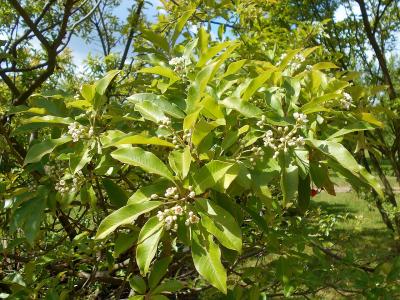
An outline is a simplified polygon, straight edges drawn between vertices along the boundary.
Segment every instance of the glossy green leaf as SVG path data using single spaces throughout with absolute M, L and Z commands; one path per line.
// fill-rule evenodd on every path
M 236 221 L 230 213 L 209 199 L 196 199 L 196 206 L 201 217 L 201 222 L 204 227 L 210 233 L 215 236 L 222 245 L 229 249 L 241 252 L 242 247 L 242 243 L 241 230 L 239 226 Z
M 117 258 L 122 254 L 126 252 L 127 250 L 133 246 L 135 241 L 139 238 L 138 237 L 139 232 L 137 231 L 131 231 L 133 232 L 125 233 L 123 232 L 119 233 L 115 241 L 113 257 Z
M 101 79 L 97 81 L 94 85 L 95 85 L 96 93 L 100 95 L 104 95 L 107 89 L 111 83 L 120 72 L 119 70 L 113 70 L 111 71 L 110 71 Z
M 196 67 L 200 68 L 204 66 L 210 59 L 220 52 L 231 44 L 231 42 L 223 42 L 225 43 L 220 43 L 210 48 L 200 56 L 200 58 L 196 66 Z
M 112 205 L 117 207 L 121 207 L 127 204 L 128 197 L 127 196 L 125 192 L 120 186 L 110 179 L 106 178 L 103 178 L 102 181 L 103 186 Z
M 290 166 L 282 168 L 281 179 L 280 185 L 281 187 L 283 199 L 283 206 L 286 206 L 289 202 L 293 202 L 295 199 L 296 194 L 298 190 L 298 177 L 299 179 L 298 171 L 298 167 L 293 165 L 290 165 Z
M 186 146 L 183 150 L 178 150 L 171 152 L 170 153 L 168 159 L 169 159 L 169 163 L 171 167 L 178 176 L 182 179 L 186 178 L 189 172 L 192 159 L 191 153 L 190 151 L 190 147 Z
M 204 233 L 202 234 L 196 230 L 192 230 L 192 255 L 195 267 L 198 273 L 208 281 L 212 285 L 218 289 L 222 292 L 226 294 L 227 292 L 227 285 L 226 287 L 227 276 L 226 271 L 221 262 L 221 252 L 217 244 L 213 240 L 212 236 Z
M 42 142 L 34 145 L 30 148 L 29 149 L 26 156 L 24 161 L 24 165 L 40 161 L 43 156 L 50 153 L 54 151 L 55 148 L 72 140 L 70 136 L 65 136 L 58 139 L 48 140 Z
M 63 124 L 68 125 L 74 122 L 74 120 L 70 118 L 66 118 L 54 116 L 47 115 L 45 116 L 36 116 L 26 119 L 23 120 L 23 124 L 36 123 L 40 123 L 59 124 Z
M 142 228 L 139 234 L 138 243 L 136 250 L 136 261 L 140 271 L 143 276 L 147 274 L 149 270 L 149 267 L 156 253 L 157 247 L 164 230 L 164 222 L 159 221 L 157 217 L 151 217 Z
M 193 182 L 194 189 L 197 194 L 200 194 L 204 192 L 208 189 L 213 187 L 220 180 L 221 180 L 226 173 L 234 164 L 229 162 L 215 160 L 205 164 L 202 168 L 195 172 L 192 178 Z
M 355 159 L 347 149 L 342 145 L 336 142 L 328 141 L 315 140 L 309 139 L 311 140 L 307 140 L 307 144 L 311 146 L 335 161 L 345 169 L 357 176 L 361 178 L 370 186 L 383 198 L 383 192 L 381 187 L 379 183 L 375 177 L 366 171 L 363 167 L 359 165 Z
M 140 167 L 146 171 L 152 173 L 157 174 L 169 180 L 174 181 L 173 176 L 165 164 L 156 156 L 152 153 L 144 150 L 138 147 L 131 147 L 125 148 L 118 149 L 112 152 L 111 155 L 113 158 L 123 163 L 131 165 Z
M 133 134 L 126 134 L 126 135 L 118 137 L 110 141 L 110 143 L 104 145 L 103 148 L 107 148 L 107 147 L 124 145 L 131 144 L 157 145 L 164 146 L 173 148 L 175 145 L 165 140 L 161 139 L 157 137 L 153 137 L 141 135 Z
M 262 114 L 262 110 L 260 109 L 256 106 L 252 104 L 247 101 L 242 101 L 240 98 L 236 97 L 228 97 L 221 101 L 221 104 L 228 108 L 235 110 L 242 114 L 242 115 L 246 117 L 253 118 L 260 116 Z
M 182 289 L 184 286 L 181 282 L 175 279 L 170 279 L 172 280 L 168 280 L 162 283 L 158 286 L 151 292 L 154 294 L 156 294 L 164 292 L 174 293 Z
M 185 25 L 189 19 L 193 14 L 195 11 L 195 9 L 189 9 L 191 10 L 184 11 L 184 12 L 180 18 L 179 18 L 175 24 L 174 32 L 173 33 L 171 40 L 171 45 L 172 47 L 176 44 L 175 43 L 183 29 Z
M 156 208 L 162 204 L 158 201 L 146 201 L 148 202 L 137 203 L 125 206 L 115 211 L 106 217 L 100 224 L 96 234 L 96 239 L 102 239 L 106 237 L 111 233 L 118 227 L 122 225 L 130 224 L 135 221 L 137 217 L 144 213 L 148 212 Z
M 368 130 L 373 130 L 376 128 L 375 127 L 365 122 L 358 122 L 347 125 L 346 126 L 346 127 L 339 130 L 327 138 L 327 140 L 331 140 L 341 136 L 345 135 L 349 133 Z
M 150 274 L 148 280 L 150 289 L 152 290 L 157 287 L 161 280 L 165 275 L 167 271 L 168 267 L 172 260 L 172 256 L 168 256 L 163 258 L 156 261 L 153 266 Z M 156 293 L 155 289 L 153 292 Z
M 136 275 L 132 277 L 129 280 L 130 287 L 136 292 L 140 294 L 145 294 L 147 289 L 147 286 L 145 280 L 140 276 Z
M 169 181 L 163 179 L 151 185 L 146 186 L 139 189 L 129 198 L 127 204 L 130 205 L 128 204 L 138 203 L 150 200 L 152 194 L 162 195 L 164 194 L 166 189 L 172 185 Z
M 72 154 L 71 153 L 70 160 L 70 168 L 72 173 L 75 174 L 79 171 L 81 170 L 91 161 L 92 157 L 91 149 L 91 145 L 85 144 L 80 152 Z

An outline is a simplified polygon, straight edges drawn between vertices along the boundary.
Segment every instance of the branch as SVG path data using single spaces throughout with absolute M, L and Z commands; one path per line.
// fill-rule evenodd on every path
M 47 40 L 42 34 L 39 30 L 37 26 L 39 24 L 35 24 L 30 18 L 28 14 L 20 4 L 18 1 L 14 0 L 8 0 L 12 6 L 16 9 L 19 14 L 24 20 L 26 24 L 27 24 L 31 31 L 33 31 L 38 39 L 43 45 L 46 49 L 50 49 L 50 44 Z
M 136 28 L 139 22 L 141 11 L 143 7 L 144 2 L 143 0 L 139 0 L 133 20 L 131 26 L 127 41 L 125 47 L 120 63 L 118 69 L 121 70 L 123 69 L 128 53 L 131 44 L 133 39 L 134 34 L 136 30 Z

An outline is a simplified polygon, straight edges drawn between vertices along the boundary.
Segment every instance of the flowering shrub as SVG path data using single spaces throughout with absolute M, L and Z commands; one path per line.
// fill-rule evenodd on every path
M 105 253 L 99 267 L 111 268 L 119 256 L 130 258 L 129 267 L 122 274 L 130 280 L 132 299 L 145 299 L 179 291 L 186 292 L 208 284 L 225 294 L 242 280 L 256 280 L 262 273 L 252 273 L 237 280 L 232 277 L 241 260 L 252 255 L 262 255 L 271 244 L 271 252 L 281 255 L 277 242 L 287 235 L 287 252 L 292 246 L 291 235 L 279 226 L 289 212 L 295 213 L 301 219 L 316 191 L 312 186 L 335 195 L 334 185 L 330 179 L 330 170 L 341 174 L 357 189 L 372 188 L 381 196 L 381 189 L 376 179 L 360 166 L 342 143 L 344 135 L 353 132 L 373 129 L 381 124 L 368 112 L 356 107 L 356 102 L 370 92 L 353 85 L 345 74 L 335 73 L 336 66 L 329 62 L 312 63 L 310 57 L 315 49 L 299 49 L 288 52 L 278 60 L 265 61 L 241 59 L 235 52 L 237 42 L 227 42 L 211 45 L 202 36 L 166 51 L 159 51 L 157 63 L 138 70 L 136 92 L 122 102 L 112 96 L 111 89 L 118 89 L 118 71 L 112 71 L 94 84 L 83 84 L 78 97 L 35 96 L 48 101 L 34 101 L 31 108 L 19 111 L 22 130 L 39 130 L 41 141 L 31 146 L 25 158 L 25 167 L 34 185 L 32 191 L 20 190 L 9 196 L 16 199 L 10 207 L 14 230 L 22 227 L 26 240 L 33 246 L 43 233 L 39 225 L 57 217 L 75 245 L 90 253 L 97 251 Z M 85 229 L 78 235 L 67 228 L 60 211 L 68 209 L 77 216 L 83 207 L 85 211 L 81 226 Z M 291 295 L 296 284 L 303 285 L 307 277 L 298 276 L 297 281 L 281 280 L 286 295 Z M 289 258 L 283 255 L 271 264 L 282 279 L 288 270 L 279 265 Z M 21 217 L 32 210 L 40 217 L 34 224 Z M 305 266 L 293 264 L 293 270 L 300 270 Z

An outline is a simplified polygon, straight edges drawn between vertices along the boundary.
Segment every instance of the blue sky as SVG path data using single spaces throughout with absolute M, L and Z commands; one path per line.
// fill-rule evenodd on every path
M 97 42 L 89 45 L 84 43 L 80 38 L 75 36 L 70 41 L 69 47 L 72 51 L 73 55 L 73 61 L 78 67 L 82 66 L 84 61 L 89 53 L 93 55 L 97 54 L 101 54 L 101 45 Z M 150 21 L 155 20 L 158 13 L 162 13 L 162 3 L 158 0 L 154 0 L 146 2 L 144 13 L 146 18 Z M 132 4 L 132 0 L 122 0 L 121 5 L 115 9 L 115 14 L 124 22 L 128 16 L 129 10 Z M 341 6 L 337 11 L 334 18 L 338 21 L 344 20 L 347 16 L 346 10 L 344 6 Z M 359 15 L 358 7 L 354 6 L 351 8 Z

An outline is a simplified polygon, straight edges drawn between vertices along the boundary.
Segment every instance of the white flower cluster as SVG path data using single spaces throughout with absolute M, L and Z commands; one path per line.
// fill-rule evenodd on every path
M 286 127 L 278 127 L 277 131 L 280 137 L 274 137 L 274 133 L 270 130 L 267 131 L 263 137 L 264 145 L 270 147 L 275 151 L 273 157 L 275 160 L 281 151 L 287 152 L 289 148 L 292 148 L 298 146 L 304 146 L 304 138 L 301 136 L 295 136 L 298 128 L 296 125 L 289 133 L 289 129 L 286 125 Z
M 93 135 L 94 131 L 93 127 L 90 127 L 89 131 L 86 130 L 85 126 L 82 125 L 76 122 L 74 122 L 68 126 L 68 134 L 71 135 L 73 142 L 78 142 L 80 138 L 81 139 L 86 137 L 86 136 L 90 137 Z
M 184 132 L 184 133 L 182 137 L 185 142 L 190 143 L 190 142 L 192 135 L 192 131 L 190 129 L 186 129 Z
M 56 183 L 55 188 L 56 190 L 62 194 L 64 194 L 68 193 L 71 189 L 66 183 L 67 182 L 63 179 L 60 180 L 60 181 Z
M 188 214 L 189 217 L 186 219 L 185 224 L 186 226 L 190 226 L 191 224 L 195 224 L 199 222 L 200 218 L 191 211 Z
M 294 114 L 293 112 L 293 117 L 295 118 L 297 123 L 302 124 L 307 123 L 308 121 L 307 117 L 306 115 L 301 113 L 295 112 Z
M 267 116 L 263 115 L 261 116 L 261 120 L 257 121 L 256 125 L 262 129 L 264 128 L 266 117 Z
M 166 117 L 162 120 L 159 120 L 158 123 L 159 123 L 159 127 L 157 128 L 161 129 L 166 128 L 170 125 L 171 125 L 171 121 L 170 118 Z
M 178 200 L 180 197 L 177 187 L 171 187 L 167 188 L 164 194 L 165 199 L 166 198 L 170 198 L 176 200 Z M 186 198 L 186 199 L 189 198 L 191 199 L 195 198 L 196 195 L 193 189 L 193 186 L 189 186 L 188 188 L 189 192 Z M 158 199 L 159 197 L 157 194 L 153 194 L 149 197 L 152 199 Z
M 165 223 L 165 228 L 169 231 L 172 227 L 175 231 L 177 228 L 177 224 L 175 223 L 174 225 L 174 223 L 177 219 L 178 216 L 183 215 L 184 210 L 181 206 L 177 205 L 168 210 L 168 208 L 163 211 L 158 211 L 157 216 L 159 220 L 160 221 L 164 221 Z
M 177 189 L 177 187 L 170 187 L 166 189 L 164 196 L 167 198 L 172 198 L 176 200 L 180 199 L 179 198 L 179 193 Z
M 177 226 L 176 222 L 178 218 L 178 216 L 182 216 L 185 212 L 186 208 L 183 208 L 179 205 L 177 205 L 171 208 L 164 209 L 164 211 L 158 211 L 157 213 L 157 217 L 159 221 L 164 221 L 165 225 L 165 228 L 168 230 L 172 229 L 176 231 L 178 226 Z M 191 211 L 190 211 L 187 216 L 185 223 L 186 226 L 189 226 L 190 224 L 194 224 L 199 222 L 200 218 Z
M 291 62 L 290 62 L 288 66 L 289 70 L 293 72 L 299 69 L 301 65 L 305 60 L 305 58 L 301 53 L 297 53 L 299 54 L 296 54 Z
M 174 71 L 176 72 L 180 72 L 184 70 L 186 66 L 187 62 L 187 60 L 183 57 L 174 57 L 169 61 L 169 65 L 174 66 Z
M 307 71 L 312 71 L 313 67 L 312 65 L 307 65 L 306 68 Z
M 264 150 L 260 147 L 252 147 L 250 151 L 253 153 L 252 157 L 249 159 L 253 166 L 256 165 L 256 159 L 261 158 L 264 154 Z
M 294 60 L 296 60 L 300 62 L 301 63 L 305 61 L 305 58 L 303 54 L 299 53 L 294 56 Z
M 343 94 L 344 99 L 343 97 L 340 101 L 340 102 L 344 109 L 349 110 L 350 106 L 351 106 L 352 102 L 353 99 L 352 99 L 351 95 L 345 92 Z
M 72 179 L 72 186 L 67 184 L 66 180 L 62 179 L 57 182 L 55 186 L 55 189 L 62 194 L 65 194 L 71 191 L 72 192 L 79 190 L 79 186 L 80 186 L 83 175 L 82 171 L 80 171 L 76 174 L 82 177 L 74 176 Z

